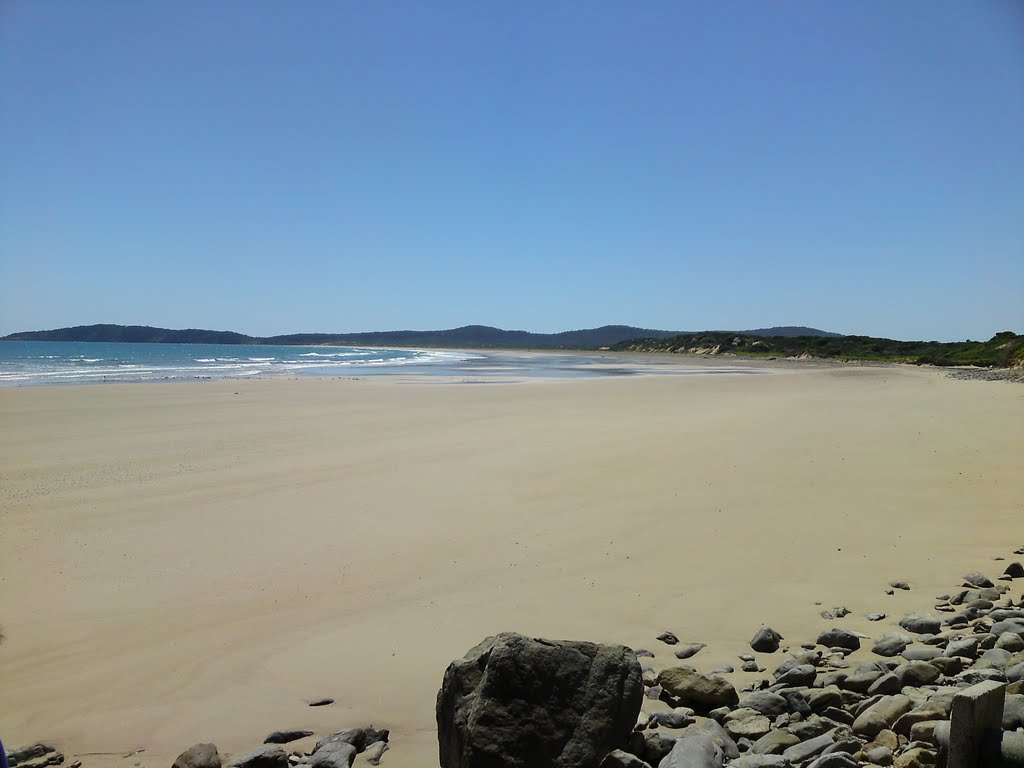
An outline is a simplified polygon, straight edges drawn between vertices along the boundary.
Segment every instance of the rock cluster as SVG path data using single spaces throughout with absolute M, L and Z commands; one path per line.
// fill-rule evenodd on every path
M 959 368 L 948 371 L 947 376 L 958 379 L 969 380 L 1000 381 L 1006 381 L 1018 383 L 1024 383 L 1024 368 L 1016 367 L 1009 368 Z
M 292 768 L 296 766 L 309 766 L 313 768 L 350 768 L 357 755 L 365 753 L 368 764 L 379 765 L 381 757 L 388 748 L 389 731 L 369 726 L 334 732 L 320 739 L 309 754 L 298 750 L 287 751 L 276 744 L 286 743 L 313 735 L 313 731 L 299 730 L 274 731 L 265 738 L 265 745 L 235 757 L 224 763 L 215 745 L 207 743 L 196 744 L 180 754 L 171 768 L 269 768 Z
M 995 583 L 977 571 L 965 575 L 960 589 L 939 599 L 933 608 L 944 617 L 912 613 L 875 639 L 835 626 L 824 627 L 815 640 L 789 650 L 774 666 L 770 676 L 739 690 L 725 678 L 732 666 L 705 673 L 674 660 L 658 673 L 650 663 L 640 668 L 646 706 L 638 712 L 634 662 L 621 646 L 598 646 L 577 662 L 575 644 L 532 640 L 514 634 L 490 638 L 448 669 L 437 703 L 441 768 L 723 768 L 856 768 L 861 765 L 924 768 L 941 765 L 949 737 L 949 720 L 955 694 L 986 679 L 1007 684 L 1002 728 L 1021 732 L 1003 741 L 1003 752 L 1024 741 L 1024 596 L 1014 601 L 1005 582 L 1024 574 L 1019 563 L 1011 563 Z M 779 652 L 782 634 L 764 626 L 751 639 L 752 650 L 766 654 Z M 705 646 L 682 642 L 670 631 L 657 638 L 672 646 L 673 656 L 689 658 Z M 744 670 L 764 671 L 752 654 L 741 655 Z M 589 660 L 601 656 L 609 660 L 594 679 Z M 849 614 L 845 608 L 825 612 L 833 621 Z M 623 730 L 624 717 L 637 714 L 631 733 Z M 615 703 L 617 685 L 627 692 L 620 706 Z M 885 614 L 871 614 L 868 619 L 881 622 Z M 650 651 L 638 651 L 633 657 L 652 657 Z M 898 580 L 890 588 L 905 589 Z
M 1024 765 L 1024 594 L 1015 601 L 1006 582 L 1024 577 L 1024 564 L 1012 561 L 994 581 L 978 571 L 965 574 L 958 588 L 935 599 L 934 614 L 907 614 L 873 638 L 835 626 L 826 626 L 811 643 L 782 647 L 783 635 L 767 625 L 758 629 L 749 645 L 758 654 L 783 654 L 769 663 L 771 674 L 738 690 L 725 676 L 734 671 L 730 664 L 705 672 L 677 660 L 690 660 L 706 646 L 698 642 L 683 643 L 670 631 L 658 636 L 675 658 L 661 671 L 639 660 L 656 657 L 651 651 L 585 642 L 543 640 L 508 632 L 490 637 L 448 666 L 436 703 L 440 768 L 857 768 L 865 766 L 936 768 L 943 766 L 950 739 L 950 717 L 956 693 L 978 683 L 1005 685 L 999 765 Z M 178 756 L 171 768 L 351 768 L 355 760 L 377 766 L 389 745 L 389 731 L 369 726 L 331 733 L 319 739 L 310 752 L 278 746 L 313 736 L 312 731 L 295 729 L 270 732 L 262 746 L 224 762 L 214 744 L 198 743 Z M 10 768 L 44 768 L 63 765 L 65 756 L 49 745 L 37 744 L 8 752 Z M 765 673 L 756 655 L 740 654 L 744 673 Z M 850 614 L 845 607 L 821 612 L 830 623 Z M 873 612 L 866 619 L 881 622 L 887 615 Z M 888 589 L 905 589 L 903 581 L 892 581 Z M 326 706 L 330 699 L 320 699 L 309 706 Z
M 64 764 L 65 756 L 54 747 L 40 742 L 29 746 L 11 750 L 6 754 L 10 768 L 42 768 Z M 70 764 L 67 768 L 77 768 L 82 764 L 77 761 Z
M 977 571 L 965 575 L 960 589 L 938 599 L 934 607 L 944 618 L 915 614 L 901 618 L 898 631 L 889 631 L 869 643 L 871 657 L 856 664 L 850 658 L 868 638 L 838 627 L 829 627 L 780 661 L 770 676 L 739 691 L 719 674 L 702 674 L 691 666 L 672 666 L 656 674 L 645 670 L 646 697 L 668 704 L 669 712 L 642 712 L 627 750 L 607 756 L 601 767 L 719 768 L 724 765 L 739 768 L 852 768 L 875 765 L 899 768 L 928 768 L 939 765 L 949 737 L 948 721 L 955 693 L 986 679 L 1006 683 L 1003 730 L 1021 732 L 1003 741 L 1003 753 L 1024 741 L 1024 595 L 1015 603 L 1004 582 L 1024 575 L 1024 567 L 1012 562 L 995 583 Z M 751 648 L 762 653 L 775 653 L 782 636 L 765 626 L 752 639 Z M 838 619 L 849 612 L 835 610 L 822 613 Z M 740 657 L 746 665 L 755 658 L 746 653 Z M 871 614 L 868 619 L 881 622 L 885 615 Z M 894 588 L 903 589 L 904 582 L 892 582 Z
M 296 768 L 303 765 L 312 768 L 350 768 L 357 755 L 364 755 L 363 761 L 371 765 L 379 765 L 382 756 L 388 749 L 390 735 L 388 730 L 368 726 L 334 732 L 320 739 L 308 754 L 299 750 L 288 751 L 275 744 L 286 743 L 314 735 L 312 731 L 294 729 L 273 732 L 266 737 L 264 746 L 234 757 L 225 763 L 215 744 L 199 742 L 181 753 L 172 764 L 172 768 Z M 53 747 L 45 744 L 35 744 L 30 746 L 11 750 L 7 754 L 10 768 L 45 768 L 64 764 L 65 757 Z M 82 761 L 74 761 L 64 768 L 81 768 Z

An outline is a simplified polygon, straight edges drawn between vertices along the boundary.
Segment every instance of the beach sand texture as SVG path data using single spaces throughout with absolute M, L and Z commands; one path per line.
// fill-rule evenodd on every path
M 437 765 L 433 703 L 446 665 L 488 635 L 502 630 L 652 648 L 659 669 L 676 661 L 654 637 L 664 629 L 709 646 L 689 662 L 704 670 L 736 659 L 763 621 L 796 646 L 826 626 L 817 612 L 841 604 L 854 612 L 837 625 L 879 636 L 907 612 L 925 610 L 967 570 L 1002 571 L 991 559 L 1024 544 L 1024 386 L 952 380 L 933 370 L 805 365 L 781 367 L 771 375 L 633 377 L 477 385 L 393 380 L 264 380 L 0 390 L 0 619 L 9 637 L 0 652 L 0 733 L 9 746 L 45 739 L 82 758 L 86 767 L 116 765 L 164 768 L 188 745 L 209 739 L 225 753 L 248 751 L 276 728 L 307 727 L 319 733 L 371 723 L 392 729 L 392 748 L 381 763 L 414 768 Z M 886 597 L 885 585 L 894 578 L 909 580 L 913 590 Z M 337 699 L 333 706 L 311 709 L 306 702 L 325 695 Z M 884 610 L 890 619 L 873 625 L 863 617 Z M 729 675 L 738 687 L 755 675 Z

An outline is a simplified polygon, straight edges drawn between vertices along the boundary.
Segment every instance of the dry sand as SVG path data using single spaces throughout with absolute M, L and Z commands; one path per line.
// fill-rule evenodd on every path
M 209 739 L 229 754 L 255 747 L 273 728 L 308 727 L 320 732 L 372 722 L 394 731 L 384 764 L 414 768 L 436 765 L 433 701 L 447 662 L 499 630 L 651 647 L 661 668 L 674 659 L 653 637 L 665 628 L 710 646 L 691 661 L 703 669 L 734 659 L 762 622 L 768 622 L 795 644 L 816 637 L 822 607 L 844 604 L 855 612 L 840 625 L 878 635 L 909 610 L 925 609 L 966 570 L 1002 571 L 992 559 L 1024 544 L 1024 386 L 953 380 L 926 369 L 803 366 L 759 376 L 641 377 L 473 385 L 373 379 L 221 382 L 0 390 L 0 617 L 9 639 L 0 651 L 0 732 L 8 746 L 49 739 L 72 755 L 145 751 L 129 757 L 86 755 L 85 766 L 167 767 L 179 750 Z M 882 588 L 895 577 L 910 580 L 914 590 L 887 598 Z M 321 695 L 337 699 L 331 707 L 310 709 L 305 702 Z M 892 618 L 875 626 L 862 617 L 878 609 Z

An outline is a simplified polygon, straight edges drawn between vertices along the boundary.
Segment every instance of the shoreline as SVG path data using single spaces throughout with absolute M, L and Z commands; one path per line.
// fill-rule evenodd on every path
M 238 754 L 275 728 L 306 726 L 320 733 L 372 722 L 393 731 L 393 748 L 382 764 L 436 765 L 432 705 L 445 665 L 488 635 L 502 630 L 650 647 L 665 628 L 708 645 L 699 658 L 702 668 L 733 662 L 762 621 L 797 639 L 820 625 L 819 611 L 842 603 L 855 612 L 843 624 L 854 631 L 879 632 L 862 617 L 881 609 L 895 619 L 949 583 L 950 574 L 982 569 L 1019 522 L 1024 484 L 1024 404 L 1014 388 L 977 386 L 915 368 L 799 364 L 792 376 L 638 376 L 534 381 L 530 387 L 400 386 L 400 378 L 215 380 L 201 386 L 0 388 L 0 494 L 6 522 L 0 536 L 0 594 L 8 640 L 0 651 L 0 669 L 12 706 L 0 714 L 6 744 L 52 738 L 73 753 L 146 748 L 133 759 L 110 758 L 109 766 L 157 768 L 199 739 Z M 883 595 L 889 579 L 911 580 L 915 592 Z M 337 699 L 333 706 L 310 710 L 306 702 L 322 695 Z
M 1024 368 L 995 369 L 966 366 L 936 366 L 879 360 L 854 360 L 808 357 L 780 357 L 729 353 L 707 354 L 662 351 L 596 350 L 480 349 L 453 347 L 381 347 L 364 344 L 341 356 L 366 352 L 424 354 L 441 357 L 409 360 L 404 358 L 358 361 L 303 361 L 271 358 L 237 357 L 237 345 L 213 345 L 222 348 L 226 357 L 212 360 L 160 358 L 112 358 L 96 370 L 89 366 L 66 371 L 47 362 L 37 371 L 16 369 L 0 375 L 0 388 L 86 386 L 123 383 L 193 383 L 218 380 L 240 382 L 261 379 L 283 379 L 398 378 L 415 381 L 462 381 L 466 383 L 488 383 L 536 379 L 617 376 L 789 372 L 819 368 L 894 368 L 941 371 L 951 378 L 1024 382 Z M 334 345 L 290 345 L 297 349 L 328 349 Z M 66 362 L 74 364 L 101 362 L 69 357 Z M 218 363 L 211 369 L 195 363 Z M 119 346 L 106 342 L 97 342 L 106 348 Z M 206 345 L 171 344 L 181 348 Z M 298 355 L 299 359 L 309 357 L 311 353 Z M 76 342 L 78 346 L 95 342 Z M 49 361 L 55 356 L 43 355 Z
M 227 371 L 192 365 L 192 360 L 168 363 L 165 374 L 159 363 L 145 361 L 127 366 L 121 377 L 112 372 L 100 380 L 99 373 L 88 367 L 68 372 L 58 371 L 21 375 L 41 377 L 24 381 L 0 378 L 0 388 L 87 386 L 127 383 L 139 384 L 220 381 L 388 378 L 421 381 L 452 381 L 473 378 L 501 381 L 540 379 L 566 379 L 626 375 L 719 373 L 732 368 L 739 374 L 766 371 L 764 365 L 742 366 L 695 360 L 664 359 L 640 353 L 606 353 L 534 351 L 526 352 L 496 352 L 451 348 L 416 349 L 439 357 L 411 360 L 403 359 L 358 362 L 310 361 L 295 368 L 295 361 L 233 357 L 215 361 L 229 368 L 249 366 L 254 370 Z M 378 352 L 413 353 L 408 348 L 371 348 Z M 361 352 L 371 351 L 370 347 L 358 347 Z M 194 360 L 202 363 L 214 361 Z

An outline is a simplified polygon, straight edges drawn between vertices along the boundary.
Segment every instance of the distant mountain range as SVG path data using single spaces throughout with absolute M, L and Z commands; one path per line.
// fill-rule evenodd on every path
M 130 326 L 102 324 L 9 334 L 0 340 L 49 341 L 129 342 L 134 343 L 310 345 L 357 345 L 411 347 L 503 348 L 538 349 L 597 349 L 639 339 L 656 340 L 678 336 L 683 332 L 646 329 L 620 325 L 547 334 L 472 325 L 453 329 L 430 331 L 384 331 L 340 334 L 312 333 L 293 334 L 265 337 L 254 337 L 235 332 L 194 329 L 175 330 L 145 326 Z M 798 336 L 835 337 L 840 335 L 812 328 L 786 326 L 736 332 L 747 336 L 770 337 L 794 337 Z
M 769 357 L 805 357 L 857 360 L 870 360 L 939 365 L 972 365 L 988 367 L 1024 367 L 1024 337 L 1011 332 L 997 333 L 991 340 L 944 343 L 932 341 L 906 341 L 860 336 L 847 336 L 806 327 L 786 326 L 739 331 L 706 331 L 693 333 L 646 329 L 620 325 L 547 334 L 474 325 L 435 331 L 386 331 L 340 334 L 312 333 L 254 337 L 235 332 L 194 329 L 175 330 L 143 326 L 129 326 L 105 324 L 9 334 L 0 341 L 120 342 L 194 344 L 329 345 L 554 350 L 562 349 L 631 351 Z

